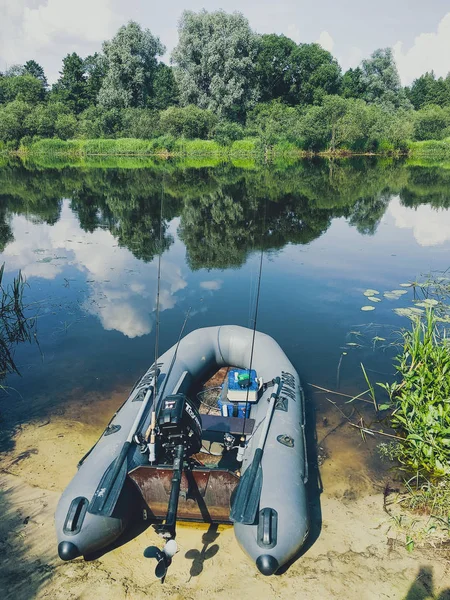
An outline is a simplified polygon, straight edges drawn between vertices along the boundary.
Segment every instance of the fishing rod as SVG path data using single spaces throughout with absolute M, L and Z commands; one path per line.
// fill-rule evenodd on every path
M 162 237 L 162 224 L 163 212 L 164 190 L 164 175 L 163 173 L 160 209 L 160 213 L 158 259 L 157 284 L 156 309 L 155 349 L 154 369 L 156 373 L 158 367 L 159 345 L 160 317 L 160 293 L 161 271 Z M 158 377 L 155 377 L 155 384 L 152 411 L 150 424 L 144 436 L 144 441 L 148 442 L 149 460 L 150 464 L 154 463 L 156 459 L 156 438 L 155 434 L 156 424 L 156 410 L 155 410 L 158 394 L 157 381 Z
M 258 278 L 253 325 L 252 341 L 248 374 L 248 382 L 245 406 L 243 426 L 240 441 L 237 458 L 238 462 L 242 462 L 245 446 L 245 435 L 244 435 L 248 411 L 249 397 L 250 388 L 252 384 L 251 378 L 251 374 L 253 362 L 254 349 L 259 305 L 260 293 L 262 276 L 262 272 L 264 252 L 264 244 L 262 243 L 261 249 Z M 264 237 L 266 218 L 266 202 L 264 208 L 263 231 L 263 237 Z

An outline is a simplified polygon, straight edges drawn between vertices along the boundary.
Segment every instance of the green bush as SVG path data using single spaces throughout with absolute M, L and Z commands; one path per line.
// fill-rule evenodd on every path
M 257 105 L 253 111 L 249 114 L 247 121 L 247 135 L 252 133 L 261 138 L 263 145 L 271 145 L 284 140 L 302 145 L 301 114 L 297 108 L 287 106 L 279 101 L 272 101 L 272 102 Z
M 82 112 L 79 116 L 76 133 L 77 137 L 88 139 L 101 138 L 113 138 L 121 135 L 123 127 L 124 109 L 107 109 L 96 106 L 92 106 Z
M 220 121 L 216 126 L 213 133 L 214 140 L 219 144 L 223 146 L 230 146 L 234 141 L 242 139 L 244 136 L 244 128 L 239 124 L 234 122 L 226 121 Z
M 73 137 L 75 133 L 77 126 L 77 121 L 76 117 L 72 114 L 60 114 L 57 118 L 55 124 L 55 135 L 61 139 L 66 140 Z
M 443 139 L 445 137 L 446 129 L 450 124 L 450 116 L 449 112 L 436 105 L 429 105 L 424 108 L 416 112 L 414 126 L 414 139 L 419 141 L 432 139 L 437 140 Z
M 212 111 L 201 109 L 193 105 L 182 107 L 171 107 L 165 110 L 160 113 L 160 127 L 162 132 L 178 137 L 182 137 L 188 139 L 206 139 L 211 136 L 212 132 L 218 121 L 217 117 Z
M 127 137 L 145 139 L 155 138 L 161 135 L 162 133 L 160 122 L 159 112 L 155 110 L 134 108 L 124 109 L 122 115 L 122 126 L 121 137 Z

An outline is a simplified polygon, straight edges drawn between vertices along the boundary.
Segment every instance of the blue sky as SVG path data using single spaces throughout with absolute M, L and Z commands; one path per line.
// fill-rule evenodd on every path
M 262 33 L 274 32 L 288 35 L 297 42 L 319 42 L 336 56 L 344 69 L 356 65 L 378 47 L 393 46 L 403 84 L 407 84 L 424 71 L 434 69 L 438 75 L 446 75 L 450 70 L 450 0 L 377 0 L 376 4 L 356 0 L 280 0 L 276 3 L 271 0 L 172 0 L 164 3 L 147 0 L 0 0 L 0 70 L 14 63 L 22 63 L 32 57 L 43 65 L 51 82 L 57 78 L 63 55 L 75 51 L 83 56 L 101 49 L 101 42 L 113 36 L 119 26 L 131 19 L 136 20 L 159 36 L 168 49 L 166 60 L 177 41 L 177 22 L 183 10 L 213 10 L 221 8 L 229 12 L 240 11 L 248 18 L 253 29 Z

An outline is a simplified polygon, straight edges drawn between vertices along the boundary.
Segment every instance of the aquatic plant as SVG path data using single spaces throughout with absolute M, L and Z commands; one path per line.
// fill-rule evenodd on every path
M 14 346 L 21 342 L 27 341 L 30 342 L 35 338 L 35 319 L 27 317 L 24 312 L 23 295 L 26 283 L 20 271 L 11 284 L 3 285 L 4 267 L 4 263 L 0 268 L 0 381 L 4 379 L 8 374 L 15 373 L 20 374 L 18 369 L 14 361 Z
M 397 430 L 403 439 L 396 448 L 395 457 L 406 470 L 431 479 L 450 476 L 450 345 L 445 329 L 440 328 L 433 308 L 428 307 L 424 319 L 414 318 L 411 330 L 402 330 L 403 347 L 396 359 L 396 368 L 400 380 L 390 384 L 378 384 L 388 392 L 390 403 L 378 407 L 382 409 L 392 408 L 390 419 L 392 427 Z

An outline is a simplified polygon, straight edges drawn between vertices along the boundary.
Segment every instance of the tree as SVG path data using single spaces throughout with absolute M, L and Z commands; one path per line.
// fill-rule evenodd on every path
M 294 41 L 283 35 L 270 34 L 266 35 L 262 35 L 259 41 L 256 68 L 256 74 L 261 95 L 260 100 L 263 102 L 269 102 L 274 99 L 288 100 L 290 90 L 292 70 L 292 54 L 296 50 L 297 46 Z
M 324 118 L 329 128 L 330 132 L 329 149 L 334 152 L 336 148 L 341 141 L 339 138 L 338 130 L 340 122 L 347 112 L 348 108 L 348 101 L 341 97 L 336 95 L 332 96 L 328 96 L 324 97 L 322 105 Z
M 111 41 L 104 42 L 103 46 L 106 73 L 98 97 L 99 105 L 110 108 L 146 107 L 148 99 L 151 95 L 153 82 L 157 68 L 157 57 L 165 52 L 165 48 L 158 38 L 154 36 L 148 29 L 143 30 L 138 23 L 130 21 L 126 26 L 122 26 Z
M 11 65 L 4 73 L 4 77 L 15 77 L 20 76 L 24 74 L 24 69 L 23 65 L 17 64 L 13 64 L 15 65 Z
M 342 82 L 342 96 L 346 98 L 363 98 L 366 90 L 363 80 L 363 73 L 361 68 L 359 67 L 353 69 L 351 68 L 344 74 Z
M 291 58 L 292 62 L 291 72 L 289 74 L 289 80 L 290 86 L 289 99 L 291 104 L 319 104 L 324 96 L 328 95 L 339 94 L 342 82 L 341 68 L 332 54 L 324 49 L 317 43 L 310 44 L 299 44 L 293 53 Z
M 322 107 L 314 105 L 308 107 L 302 116 L 300 123 L 300 129 L 304 147 L 306 149 L 316 151 L 325 149 L 328 141 L 330 139 L 329 128 L 324 118 L 324 112 Z
M 16 100 L 32 104 L 36 104 L 44 99 L 45 91 L 41 82 L 33 76 L 28 74 L 6 77 L 1 78 L 0 86 L 2 90 L 1 94 L 4 102 L 10 102 Z
M 363 99 L 370 103 L 379 103 L 390 104 L 394 107 L 398 107 L 402 106 L 406 108 L 411 106 L 401 85 L 400 78 L 391 48 L 387 48 L 374 51 L 370 58 L 362 61 L 361 67 L 362 73 L 361 81 L 364 88 L 364 94 Z
M 180 91 L 180 101 L 183 106 L 194 104 L 201 108 L 211 110 L 219 115 L 236 120 L 243 119 L 247 111 L 254 106 L 259 94 L 256 84 L 255 63 L 257 55 L 258 45 L 257 37 L 250 28 L 248 21 L 241 13 L 227 14 L 221 11 L 209 13 L 204 10 L 198 13 L 187 11 L 183 13 L 179 25 L 179 42 L 172 55 L 172 59 L 176 66 L 175 75 Z
M 179 90 L 173 73 L 173 69 L 163 63 L 159 63 L 156 69 L 153 84 L 152 94 L 148 101 L 149 107 L 159 110 L 163 110 L 179 103 Z
M 24 73 L 32 76 L 41 81 L 43 87 L 47 90 L 48 84 L 43 67 L 33 60 L 29 60 L 24 64 L 23 69 Z
M 450 87 L 443 78 L 436 79 L 434 72 L 432 71 L 426 73 L 420 77 L 413 81 L 411 88 L 407 90 L 408 97 L 416 109 L 419 109 L 428 104 L 443 106 L 450 104 Z
M 96 54 L 87 56 L 84 60 L 84 68 L 86 76 L 86 93 L 89 104 L 95 104 L 105 76 L 106 70 L 106 66 L 104 56 L 98 53 L 94 53 Z
M 57 82 L 53 87 L 52 92 L 52 96 L 58 101 L 62 102 L 73 112 L 77 114 L 86 108 L 88 104 L 88 100 L 85 69 L 84 62 L 78 54 L 73 53 L 67 55 L 63 60 L 63 68 L 60 73 L 60 77 Z
M 41 103 L 34 107 L 32 111 L 27 115 L 25 123 L 26 129 L 29 135 L 37 135 L 41 137 L 48 138 L 55 136 L 55 126 L 59 115 L 64 115 L 68 113 L 68 108 L 63 103 L 57 102 L 53 102 L 51 103 Z
M 31 106 L 28 104 L 20 100 L 15 100 L 0 107 L 0 140 L 5 141 L 19 141 L 27 132 L 25 121 L 27 116 L 31 110 Z

